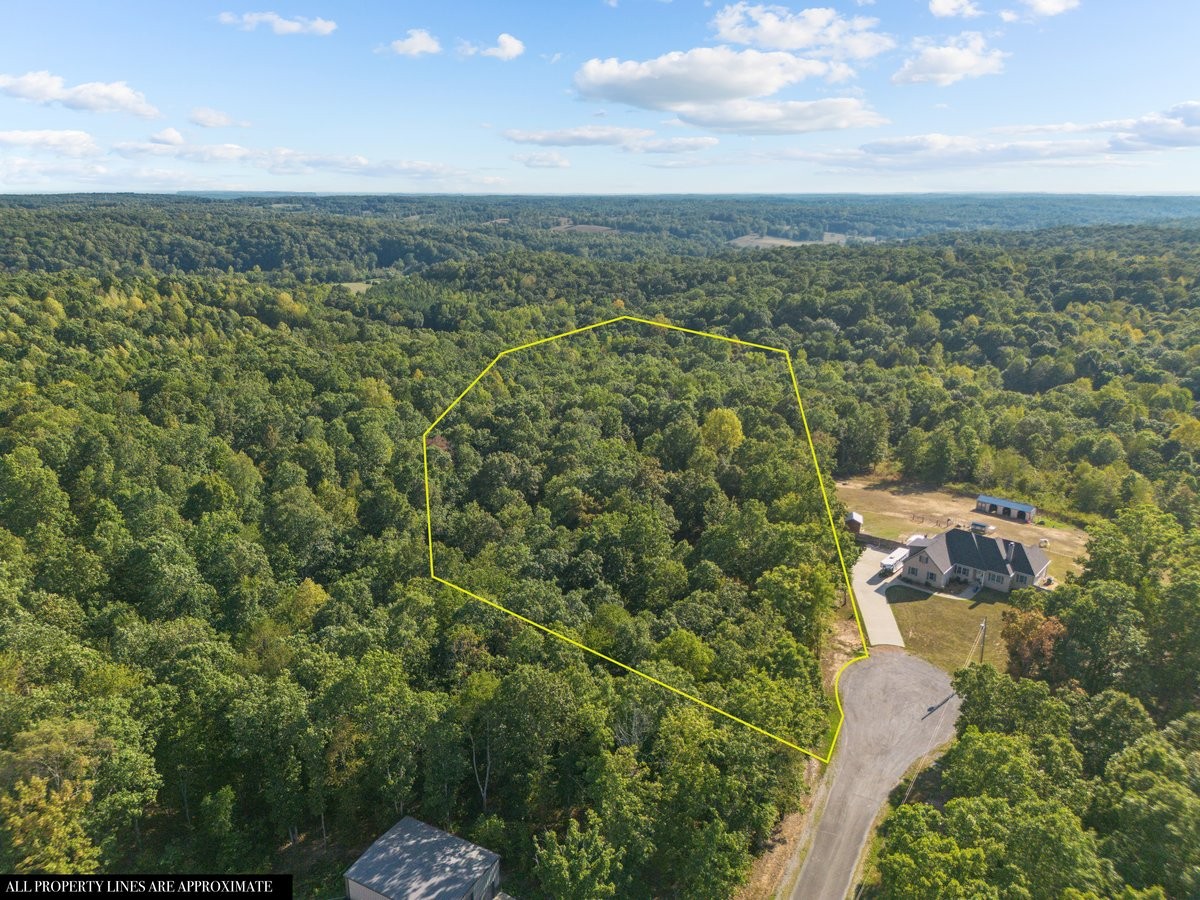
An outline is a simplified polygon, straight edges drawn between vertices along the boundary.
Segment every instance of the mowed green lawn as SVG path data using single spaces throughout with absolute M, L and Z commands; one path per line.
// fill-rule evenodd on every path
M 970 600 L 944 595 L 931 595 L 898 584 L 888 589 L 887 597 L 908 650 L 928 660 L 951 674 L 965 664 L 980 631 L 980 624 L 985 618 L 988 623 L 984 659 L 1003 672 L 1008 665 L 1007 651 L 1001 639 L 1001 612 L 1012 607 L 1005 602 L 1005 594 L 985 589 Z M 976 644 L 970 661 L 979 661 L 979 648 Z

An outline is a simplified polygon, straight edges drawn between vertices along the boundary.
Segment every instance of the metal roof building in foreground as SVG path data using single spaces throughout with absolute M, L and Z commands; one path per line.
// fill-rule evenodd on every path
M 344 874 L 347 897 L 353 900 L 491 900 L 498 894 L 500 856 L 486 849 L 410 817 L 405 817 L 372 844 Z

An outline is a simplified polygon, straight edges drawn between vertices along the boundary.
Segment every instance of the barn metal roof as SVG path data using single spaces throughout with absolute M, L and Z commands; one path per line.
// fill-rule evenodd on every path
M 345 877 L 386 897 L 409 900 L 433 900 L 437 898 L 457 898 L 466 895 L 477 880 L 485 875 L 500 858 L 497 854 L 411 817 L 405 817 L 372 844 L 345 873 Z
M 994 504 L 998 506 L 1006 507 L 1032 514 L 1037 508 L 1033 505 L 1010 500 L 996 497 L 990 495 L 980 494 L 977 499 L 977 503 L 982 502 L 989 505 Z

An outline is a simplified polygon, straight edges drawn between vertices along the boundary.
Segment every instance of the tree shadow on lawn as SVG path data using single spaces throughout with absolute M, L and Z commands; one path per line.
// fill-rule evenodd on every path
M 885 593 L 885 598 L 888 605 L 896 605 L 929 599 L 933 594 L 915 589 L 902 584 L 890 586 Z
M 992 589 L 985 588 L 979 591 L 970 598 L 962 598 L 970 601 L 969 609 L 973 610 L 982 605 L 1009 604 L 1009 596 L 1003 593 Z
M 940 810 L 950 798 L 949 794 L 942 788 L 940 760 L 934 760 L 930 765 L 914 774 L 902 779 L 889 795 L 889 803 L 892 808 L 897 808 L 905 803 L 906 795 L 908 804 L 922 802 L 935 806 Z M 913 788 L 909 794 L 910 784 Z
M 934 592 L 925 591 L 903 584 L 896 584 L 888 588 L 885 594 L 888 605 L 896 605 L 927 600 L 935 597 L 960 600 L 966 602 L 968 610 L 974 610 L 981 606 L 991 606 L 997 604 L 1009 604 L 1009 596 L 993 589 L 984 588 L 968 596 L 964 595 L 967 588 L 960 589 L 960 592 L 946 590 Z

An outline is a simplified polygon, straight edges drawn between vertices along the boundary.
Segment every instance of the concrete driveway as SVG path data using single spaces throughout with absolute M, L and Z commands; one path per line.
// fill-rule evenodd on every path
M 914 762 L 953 737 L 960 701 L 952 692 L 948 675 L 922 659 L 893 648 L 881 647 L 865 660 L 853 664 L 844 672 L 840 684 L 846 718 L 833 761 L 820 791 L 828 798 L 814 826 L 815 834 L 791 895 L 792 900 L 843 900 L 849 892 L 874 821 L 887 796 Z
M 851 573 L 852 584 L 869 642 L 872 646 L 881 645 L 905 646 L 893 613 L 886 600 L 886 590 L 898 575 L 885 578 L 880 575 L 880 564 L 888 553 L 865 546 Z

